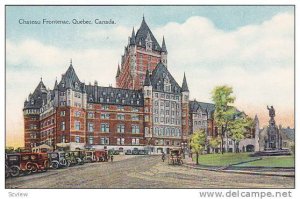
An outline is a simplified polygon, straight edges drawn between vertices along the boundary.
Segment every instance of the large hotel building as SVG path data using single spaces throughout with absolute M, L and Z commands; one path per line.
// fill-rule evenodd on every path
M 90 147 L 98 149 L 107 148 L 107 149 L 124 150 L 137 148 L 151 150 L 152 153 L 168 152 L 169 148 L 179 148 L 187 145 L 189 135 L 197 129 L 204 129 L 209 137 L 215 136 L 217 130 L 214 126 L 213 118 L 214 104 L 195 101 L 190 101 L 187 77 L 183 73 L 180 85 L 173 77 L 168 70 L 168 54 L 165 39 L 159 44 L 143 17 L 140 28 L 135 32 L 134 28 L 121 58 L 121 66 L 117 67 L 116 82 L 116 87 L 102 87 L 95 81 L 94 85 L 87 85 L 79 80 L 72 62 L 60 81 L 56 80 L 52 90 L 47 89 L 42 80 L 24 103 L 23 113 L 24 117 L 25 148 L 32 148 L 44 144 L 54 147 L 61 146 L 68 146 L 72 149 Z

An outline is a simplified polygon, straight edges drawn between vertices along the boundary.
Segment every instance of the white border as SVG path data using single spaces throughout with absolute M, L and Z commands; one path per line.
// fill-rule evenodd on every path
M 0 105 L 1 103 L 0 112 L 0 130 L 1 134 L 0 145 L 0 161 L 2 164 L 0 175 L 1 198 L 9 198 L 9 192 L 24 192 L 29 193 L 29 198 L 36 198 L 40 199 L 51 198 L 84 198 L 88 197 L 103 198 L 132 198 L 130 199 L 141 198 L 145 199 L 150 198 L 163 198 L 163 197 L 175 199 L 180 198 L 180 199 L 187 198 L 200 198 L 199 191 L 206 191 L 203 189 L 183 189 L 169 190 L 158 189 L 153 190 L 149 189 L 123 189 L 119 190 L 115 189 L 95 190 L 97 189 L 89 190 L 90 189 L 78 190 L 74 189 L 70 190 L 55 190 L 47 189 L 37 190 L 39 189 L 31 190 L 13 190 L 5 189 L 4 166 L 4 145 L 5 141 L 4 136 L 5 129 L 4 128 L 4 107 L 4 93 L 5 89 L 4 84 L 4 53 L 5 11 L 5 5 L 32 4 L 36 4 L 40 5 L 47 4 L 68 5 L 66 4 L 81 5 L 112 5 L 116 4 L 121 5 L 130 5 L 135 4 L 149 5 L 157 4 L 164 5 L 162 4 L 181 5 L 193 4 L 210 5 L 296 5 L 295 16 L 296 14 L 296 58 L 299 57 L 299 40 L 297 37 L 300 25 L 298 17 L 299 5 L 300 5 L 297 0 L 222 0 L 217 1 L 215 0 L 203 0 L 198 2 L 193 0 L 184 0 L 186 1 L 174 0 L 169 2 L 161 0 L 144 0 L 143 2 L 136 0 L 115 0 L 114 2 L 107 0 L 103 1 L 97 0 L 90 0 L 87 2 L 83 0 L 27 0 L 26 2 L 23 0 L 2 0 L 0 3 L 1 6 L 0 11 L 1 22 L 0 41 L 0 53 L 2 58 L 0 64 L 0 73 L 1 75 L 0 80 L 1 84 L 0 89 Z M 296 190 L 291 190 L 293 198 L 300 196 L 299 191 L 299 173 L 296 167 Z M 299 114 L 296 101 L 296 121 L 295 125 L 296 131 L 296 142 L 300 143 L 298 134 Z M 295 69 L 296 77 L 296 88 L 299 88 L 299 70 Z M 296 144 L 296 154 L 300 154 L 298 144 Z M 300 165 L 299 158 L 296 157 L 296 165 Z M 299 99 L 299 92 L 296 91 L 296 99 Z M 217 192 L 223 189 L 216 189 Z M 224 194 L 228 189 L 224 190 Z M 281 190 L 285 192 L 289 190 Z M 273 191 L 280 191 L 278 190 L 270 190 Z

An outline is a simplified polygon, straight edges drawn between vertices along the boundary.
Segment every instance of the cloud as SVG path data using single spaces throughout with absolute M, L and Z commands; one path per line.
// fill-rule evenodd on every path
M 211 101 L 210 92 L 215 85 L 226 84 L 233 86 L 237 99 L 237 105 L 247 112 L 265 114 L 265 105 L 270 104 L 274 105 L 278 112 L 284 114 L 282 121 L 294 126 L 293 121 L 285 118 L 293 118 L 294 90 L 294 19 L 292 14 L 286 13 L 281 13 L 260 24 L 255 24 L 244 26 L 232 31 L 225 31 L 217 28 L 209 19 L 198 16 L 191 17 L 182 23 L 171 22 L 163 26 L 152 30 L 160 44 L 164 34 L 168 51 L 168 68 L 178 82 L 182 83 L 183 74 L 185 70 L 192 98 L 196 98 L 201 101 Z M 66 71 L 69 64 L 69 59 L 73 58 L 73 64 L 80 79 L 86 82 L 97 80 L 102 85 L 114 84 L 117 66 L 132 30 L 123 26 L 115 26 L 109 29 L 86 32 L 77 40 L 83 42 L 89 40 L 95 41 L 93 45 L 88 48 L 82 48 L 74 49 L 58 47 L 54 45 L 45 44 L 36 39 L 27 39 L 17 42 L 8 38 L 6 43 L 7 95 L 7 106 L 8 130 L 12 131 L 14 125 L 22 123 L 21 109 L 25 98 L 37 85 L 41 76 L 47 87 L 53 88 L 56 76 L 60 80 L 60 75 Z M 16 121 L 12 119 L 16 114 L 20 115 Z

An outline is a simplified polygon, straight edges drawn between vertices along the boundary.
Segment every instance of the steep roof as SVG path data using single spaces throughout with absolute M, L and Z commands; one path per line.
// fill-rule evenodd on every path
M 184 76 L 182 86 L 182 91 L 185 92 L 189 92 L 189 91 L 187 83 L 185 74 L 184 72 Z
M 32 94 L 29 95 L 28 99 L 29 101 L 26 100 L 24 103 L 24 108 L 35 108 L 33 109 L 41 108 L 43 104 L 44 103 L 42 102 L 47 100 L 47 95 L 48 91 L 41 78 L 40 82 L 39 83 Z
M 164 52 L 168 53 L 167 52 L 167 50 L 164 37 L 163 38 L 161 51 Z
M 84 83 L 81 83 L 73 67 L 72 62 L 71 62 L 69 67 L 65 73 L 65 74 L 62 75 L 62 78 L 59 84 L 58 83 L 59 90 L 65 90 L 71 88 L 72 90 L 79 91 L 83 91 L 83 89 Z
M 152 32 L 145 21 L 145 20 L 144 16 L 141 25 L 136 34 L 135 41 L 138 46 L 146 47 L 146 39 L 148 34 L 149 34 L 152 41 L 152 50 L 161 51 L 161 48 L 157 41 Z
M 105 87 L 90 85 L 86 85 L 87 99 L 88 102 L 91 103 L 111 104 L 118 105 L 142 106 L 143 106 L 143 94 L 141 90 L 134 90 L 117 88 L 109 87 Z
M 170 73 L 166 67 L 160 62 L 159 62 L 156 67 L 153 71 L 151 77 L 150 76 L 151 83 L 153 87 L 153 90 L 160 91 L 164 91 L 164 81 L 167 80 L 168 80 L 170 85 L 171 85 L 171 93 L 181 93 L 181 88 L 174 78 Z

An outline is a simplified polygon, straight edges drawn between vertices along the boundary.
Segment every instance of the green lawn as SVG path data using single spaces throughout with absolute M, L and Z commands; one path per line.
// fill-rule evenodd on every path
M 261 157 L 264 159 L 252 162 L 246 163 L 237 166 L 258 166 L 275 167 L 294 167 L 294 156 L 271 156 L 269 157 Z
M 257 159 L 256 157 L 250 157 L 249 154 L 251 153 L 225 153 L 223 154 L 210 154 L 200 155 L 199 158 L 199 164 L 205 165 L 216 166 L 226 166 L 228 165 L 246 161 Z M 195 155 L 193 158 L 194 161 L 196 161 Z

